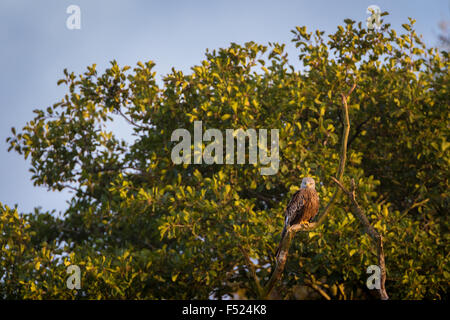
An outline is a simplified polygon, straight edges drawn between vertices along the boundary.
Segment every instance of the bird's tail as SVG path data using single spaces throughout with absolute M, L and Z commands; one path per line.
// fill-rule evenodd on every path
M 282 231 L 281 235 L 281 239 L 279 244 L 275 255 L 276 259 L 278 259 L 278 256 L 280 252 L 282 243 L 285 235 L 287 231 L 287 229 L 286 224 L 285 224 Z

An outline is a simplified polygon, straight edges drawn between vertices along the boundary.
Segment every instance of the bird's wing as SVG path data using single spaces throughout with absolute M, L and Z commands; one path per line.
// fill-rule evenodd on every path
M 304 205 L 304 201 L 302 189 L 301 189 L 295 193 L 286 208 L 285 213 L 285 220 L 284 227 L 281 234 L 281 239 L 280 243 L 276 252 L 276 256 L 278 257 L 283 239 L 288 229 L 294 220 L 298 212 Z
M 299 210 L 303 207 L 304 203 L 303 193 L 301 189 L 295 193 L 288 205 L 285 212 L 286 217 L 285 224 L 286 226 L 290 226 L 292 222 L 295 218 Z

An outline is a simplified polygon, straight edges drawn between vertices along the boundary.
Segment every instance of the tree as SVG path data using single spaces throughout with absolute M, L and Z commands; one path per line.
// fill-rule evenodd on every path
M 450 277 L 448 266 L 448 165 L 449 161 L 448 82 L 448 52 L 426 47 L 413 29 L 414 19 L 403 25 L 405 33 L 399 35 L 385 23 L 379 31 L 368 30 L 348 19 L 326 40 L 322 31 L 308 33 L 305 27 L 295 27 L 293 42 L 298 49 L 301 68 L 297 69 L 289 63 L 284 44 L 272 43 L 266 46 L 250 42 L 206 52 L 206 58 L 188 74 L 173 69 L 158 86 L 153 61 L 122 68 L 115 62 L 100 75 L 93 64 L 79 76 L 64 70 L 64 78 L 57 82 L 67 86 L 68 92 L 62 100 L 45 110 L 35 110 L 36 117 L 8 139 L 10 148 L 30 158 L 34 184 L 47 186 L 51 190 L 73 189 L 74 195 L 62 220 L 45 211 L 21 215 L 2 204 L 0 271 L 0 294 L 7 298 L 138 298 L 152 299 L 219 298 L 238 292 L 250 298 L 257 298 L 272 273 L 283 220 L 283 209 L 305 175 L 314 177 L 323 206 L 329 202 L 338 187 L 332 179 L 336 173 L 340 157 L 340 134 L 343 130 L 341 95 L 357 84 L 348 101 L 348 113 L 351 120 L 345 174 L 339 182 L 344 186 L 354 180 L 358 202 L 376 231 L 383 236 L 387 272 L 386 287 L 391 298 L 445 298 Z M 367 266 L 377 263 L 377 255 L 368 235 L 358 232 L 358 222 L 350 212 L 349 201 L 339 192 L 320 227 L 306 234 L 299 234 L 293 239 L 283 276 L 271 298 L 370 298 L 376 294 L 366 288 Z M 174 164 L 170 156 L 174 145 L 171 135 L 174 130 L 184 128 L 192 132 L 195 120 L 201 120 L 204 128 L 229 129 L 279 129 L 280 167 L 276 175 L 260 175 L 262 165 Z M 135 142 L 126 143 L 107 130 L 107 123 L 117 116 L 124 118 L 134 130 Z M 76 292 L 66 289 L 66 267 L 72 263 L 81 267 L 82 288 Z

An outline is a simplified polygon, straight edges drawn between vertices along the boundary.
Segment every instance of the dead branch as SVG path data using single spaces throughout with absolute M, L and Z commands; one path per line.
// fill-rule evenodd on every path
M 339 181 L 342 180 L 345 168 L 348 140 L 350 129 L 350 125 L 348 109 L 348 99 L 351 94 L 356 87 L 356 82 L 354 82 L 352 86 L 347 95 L 341 94 L 342 100 L 342 117 L 344 121 L 342 138 L 340 154 L 340 161 L 338 169 L 336 176 Z M 340 190 L 339 188 L 336 188 L 335 192 L 322 213 L 318 217 L 317 221 L 318 225 L 323 223 L 328 213 L 335 201 L 339 194 Z
M 280 246 L 280 250 L 279 254 L 277 258 L 275 269 L 270 278 L 264 289 L 262 297 L 267 298 L 270 294 L 274 286 L 281 276 L 285 266 L 290 245 L 294 236 L 296 232 L 302 231 L 307 232 L 314 230 L 318 225 L 317 223 L 311 223 L 309 224 L 297 224 L 292 226 L 288 228 L 286 234 L 283 239 Z
M 375 243 L 377 248 L 379 266 L 381 270 L 380 288 L 379 291 L 381 299 L 385 300 L 389 299 L 385 288 L 386 272 L 383 247 L 383 241 L 382 237 L 371 225 L 364 212 L 356 201 L 354 180 L 352 179 L 351 192 L 346 189 L 341 183 L 344 172 L 346 161 L 346 157 L 350 125 L 347 102 L 350 95 L 356 87 L 355 82 L 347 95 L 341 94 L 343 107 L 342 110 L 342 117 L 344 121 L 340 155 L 340 161 L 336 177 L 331 178 L 338 186 L 324 210 L 319 216 L 316 223 L 294 225 L 288 228 L 286 235 L 283 239 L 280 248 L 280 252 L 277 258 L 274 272 L 266 285 L 263 292 L 263 298 L 267 298 L 270 294 L 277 281 L 280 279 L 284 269 L 290 245 L 294 237 L 295 233 L 300 231 L 307 232 L 311 231 L 321 225 L 341 190 L 348 196 L 352 203 L 352 210 L 365 228 L 365 232 L 370 236 Z
M 316 223 L 311 223 L 308 225 L 294 225 L 288 229 L 286 235 L 283 239 L 280 248 L 280 252 L 277 259 L 275 269 L 264 289 L 262 298 L 267 298 L 270 294 L 274 286 L 281 276 L 282 275 L 287 258 L 288 251 L 292 240 L 296 232 L 300 231 L 304 231 L 308 232 L 316 228 L 323 223 L 329 211 L 340 192 L 338 187 L 323 211 L 319 216 Z M 341 143 L 340 160 L 338 170 L 336 175 L 338 180 L 341 180 L 345 169 L 347 148 L 350 126 L 347 101 L 352 92 L 356 87 L 356 83 L 355 81 L 347 94 L 341 94 L 342 100 L 342 117 L 344 121 L 343 131 Z
M 379 290 L 380 296 L 382 300 L 388 300 L 389 298 L 385 288 L 386 272 L 384 255 L 383 246 L 383 240 L 381 235 L 371 226 L 369 221 L 364 212 L 359 205 L 356 199 L 355 190 L 355 183 L 353 179 L 351 181 L 351 191 L 348 191 L 338 180 L 333 177 L 332 179 L 347 196 L 350 200 L 352 205 L 352 211 L 354 214 L 360 221 L 364 225 L 365 231 L 372 239 L 374 241 L 377 248 L 378 259 L 378 263 L 381 270 L 380 288 Z

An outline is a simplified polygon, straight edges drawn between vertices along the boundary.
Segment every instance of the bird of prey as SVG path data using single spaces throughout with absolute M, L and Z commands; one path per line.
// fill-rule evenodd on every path
M 285 212 L 285 221 L 283 230 L 281 236 L 281 240 L 276 253 L 277 258 L 281 248 L 281 244 L 286 233 L 288 228 L 296 224 L 308 224 L 310 220 L 317 214 L 319 207 L 319 197 L 316 191 L 315 186 L 315 182 L 313 178 L 309 177 L 305 177 L 302 181 L 300 189 L 294 195 L 287 206 Z

